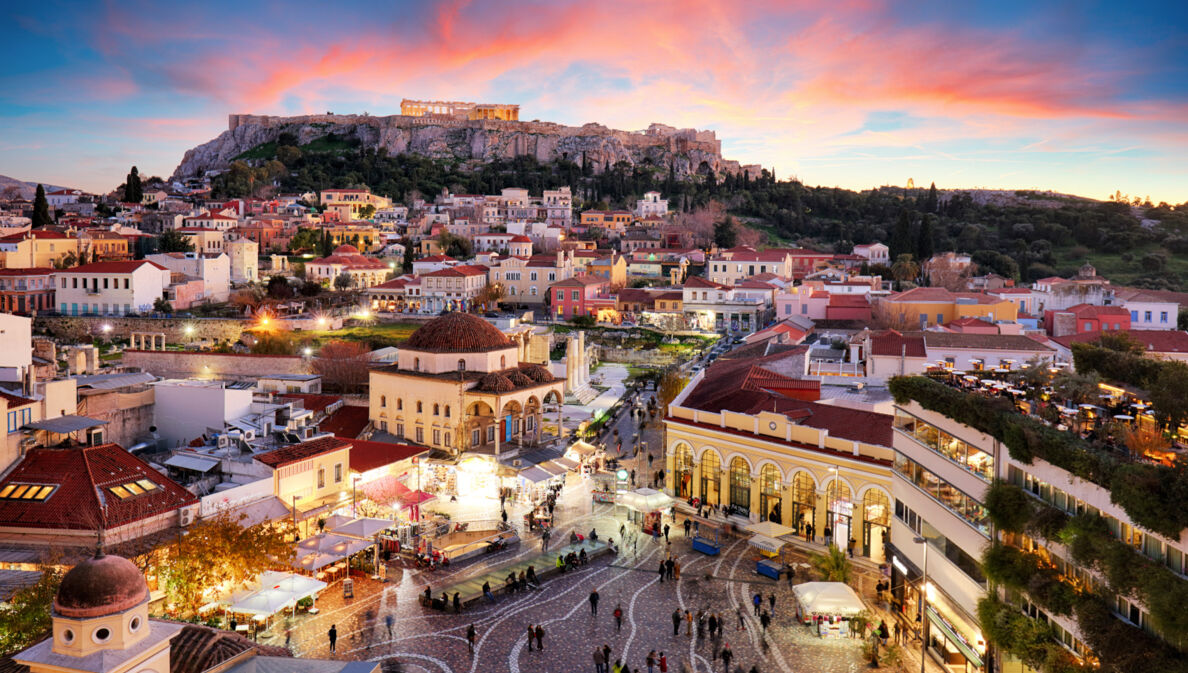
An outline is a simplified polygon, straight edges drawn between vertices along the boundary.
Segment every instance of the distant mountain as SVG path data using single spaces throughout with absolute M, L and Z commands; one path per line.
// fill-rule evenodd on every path
M 38 183 L 22 181 L 11 177 L 0 175 L 0 197 L 4 197 L 10 188 L 16 188 L 20 193 L 23 198 L 30 199 L 34 197 Z M 39 183 L 43 184 L 47 192 L 70 188 L 46 183 Z

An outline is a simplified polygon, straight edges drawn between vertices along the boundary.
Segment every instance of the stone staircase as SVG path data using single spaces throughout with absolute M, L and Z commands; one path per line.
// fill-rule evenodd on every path
M 566 404 L 574 404 L 587 405 L 599 396 L 599 391 L 595 389 L 588 383 L 566 394 Z

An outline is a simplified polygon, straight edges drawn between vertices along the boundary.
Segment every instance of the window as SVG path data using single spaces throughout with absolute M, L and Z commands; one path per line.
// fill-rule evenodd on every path
M 564 291 L 562 290 L 557 290 L 557 295 L 556 297 L 558 301 L 563 301 L 564 297 Z
M 451 406 L 447 405 L 444 408 L 444 417 L 449 418 L 451 417 L 451 412 L 450 407 Z
M 404 427 L 403 423 L 396 423 L 394 427 L 394 433 L 396 437 L 404 439 Z
M 506 356 L 500 356 L 500 368 L 506 368 Z
M 532 281 L 536 281 L 537 279 L 537 272 L 533 271 L 534 272 L 530 272 L 530 280 Z
M 1084 324 L 1084 331 L 1089 332 L 1089 331 L 1093 331 L 1093 326 L 1091 322 L 1087 321 Z
M 103 280 L 103 289 L 109 289 L 108 284 L 109 286 L 109 279 L 105 277 Z
M 1145 311 L 1144 314 L 1144 322 L 1150 323 L 1152 320 L 1152 311 Z
M 433 441 L 433 445 L 440 445 L 441 434 L 439 429 L 435 429 L 432 431 Z
M 493 442 L 495 439 L 495 432 L 496 428 L 495 424 L 487 426 L 487 442 Z
M 415 440 L 419 443 L 423 443 L 424 439 L 424 433 L 422 427 L 417 427 L 415 430 Z
M 423 413 L 423 404 L 421 401 L 417 401 L 416 404 L 416 413 L 421 414 L 419 413 Z
M 790 303 L 784 305 L 784 314 L 786 315 L 790 315 L 791 313 L 791 304 Z
M 471 437 L 470 441 L 472 446 L 479 446 L 480 442 L 481 433 L 480 435 L 480 429 L 474 428 L 471 432 Z
M 386 396 L 382 395 L 381 394 L 380 402 L 380 406 L 381 408 L 385 408 L 387 407 L 386 400 Z
M 46 500 L 56 487 L 56 485 L 11 483 L 0 487 L 0 500 L 13 500 L 42 501 Z
M 439 416 L 440 414 L 440 405 L 438 404 L 434 404 L 433 407 L 433 415 L 435 416 Z
M 1168 321 L 1168 312 L 1163 310 L 1160 314 L 1160 322 L 1163 323 L 1167 323 Z
M 343 478 L 342 471 L 343 464 L 339 463 L 334 465 L 334 479 L 335 483 L 341 483 Z
M 317 488 L 321 489 L 325 487 L 325 473 L 324 468 L 319 468 L 317 471 Z
M 1138 312 L 1137 310 L 1134 310 L 1130 311 L 1132 321 L 1137 322 L 1139 318 L 1138 316 Z
M 398 398 L 396 401 L 396 410 L 401 411 L 403 410 L 402 398 Z
M 420 369 L 420 362 L 419 357 L 415 357 L 417 358 L 414 358 L 414 371 L 419 371 Z
M 530 294 L 533 296 L 537 296 L 537 287 L 535 286 L 531 286 L 530 289 Z

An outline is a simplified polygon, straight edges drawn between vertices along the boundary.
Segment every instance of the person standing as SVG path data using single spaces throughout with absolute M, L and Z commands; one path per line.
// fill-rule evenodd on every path
M 667 576 L 670 580 L 674 579 L 674 570 L 675 564 L 674 560 L 670 556 L 665 563 Z
M 662 584 L 664 580 L 667 573 L 667 568 L 666 563 L 662 560 L 659 566 L 659 582 Z
M 673 564 L 673 572 L 674 580 L 679 581 L 680 579 L 680 566 L 679 559 L 674 559 Z
M 829 546 L 833 543 L 832 536 L 833 531 L 831 527 L 827 524 L 824 529 L 824 536 L 825 546 Z
M 852 559 L 854 556 L 854 552 L 856 545 L 856 540 L 853 538 L 849 538 L 847 545 L 849 557 Z
M 663 531 L 666 543 L 669 541 L 670 529 L 670 524 L 664 524 Z
M 673 636 L 679 635 L 679 628 L 682 616 L 680 611 L 678 607 L 672 614 L 671 619 L 673 626 Z
M 469 652 L 472 654 L 474 653 L 474 647 L 477 633 L 473 623 L 469 625 L 466 636 L 467 639 Z
M 737 616 L 738 624 L 736 630 L 745 630 L 745 621 L 744 610 L 740 605 L 737 609 Z
M 693 615 L 690 610 L 686 610 L 684 616 L 686 624 L 686 635 L 691 636 L 692 634 Z
M 493 604 L 496 602 L 491 589 L 489 582 L 485 581 L 481 588 L 483 595 L 487 598 L 489 602 Z
M 718 628 L 718 622 L 717 618 L 714 614 L 710 614 L 708 621 L 708 625 L 709 633 L 712 638 L 716 637 L 716 633 Z
M 656 664 L 656 653 L 654 649 L 647 654 L 645 661 L 647 670 L 648 673 L 654 673 L 654 668 Z
M 760 618 L 760 622 L 762 627 L 765 634 L 770 624 L 771 618 L 767 611 L 765 610 L 761 612 Z
M 538 651 L 543 651 L 543 640 L 545 633 L 542 625 L 537 624 L 535 628 L 535 634 L 537 646 Z
M 754 615 L 759 617 L 762 603 L 762 598 L 761 594 L 757 593 L 753 597 L 752 601 L 753 603 Z
M 611 654 L 611 649 L 609 645 L 604 643 L 602 648 L 605 662 L 604 666 L 609 667 L 609 665 Z
M 774 592 L 769 595 L 768 599 L 771 615 L 773 619 L 775 615 L 775 611 L 776 599 Z
M 724 664 L 724 670 L 729 673 L 730 669 L 730 663 L 733 657 L 733 653 L 728 643 L 725 643 L 721 652 L 720 656 Z
M 814 528 L 812 523 L 807 523 L 805 527 L 806 541 L 811 542 L 815 541 L 814 532 Z
M 597 616 L 597 611 L 598 603 L 600 599 L 597 589 L 596 588 L 591 591 L 589 598 L 589 602 L 592 616 Z
M 595 673 L 605 673 L 606 663 L 605 656 L 602 649 L 596 646 L 592 655 L 595 667 Z
M 534 628 L 532 624 L 529 624 L 527 628 L 528 642 L 528 651 L 530 652 L 534 651 L 533 643 L 535 636 Z
M 456 591 L 452 600 L 454 609 L 456 614 L 460 612 L 461 608 L 460 593 Z
M 393 629 L 394 617 L 390 613 L 385 616 L 385 621 L 389 638 L 393 637 Z
M 336 646 L 337 634 L 336 625 L 332 625 L 328 632 L 329 646 L 329 650 L 332 654 L 336 652 Z
M 687 538 L 690 536 L 690 532 L 692 523 L 690 519 L 686 518 L 683 525 L 684 527 L 685 535 Z
M 667 673 L 668 668 L 666 656 L 664 652 L 660 652 L 658 662 L 659 673 Z
M 616 606 L 615 611 L 614 609 L 613 614 L 616 624 L 616 632 L 621 631 L 622 623 L 623 611 L 620 604 Z

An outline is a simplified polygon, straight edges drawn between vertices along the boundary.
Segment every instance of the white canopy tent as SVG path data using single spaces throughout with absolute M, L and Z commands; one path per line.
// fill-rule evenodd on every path
M 385 519 L 371 518 L 359 518 L 334 528 L 334 533 L 338 535 L 362 539 L 371 539 L 378 533 L 392 526 L 393 522 Z
M 293 605 L 297 599 L 290 593 L 276 589 L 261 589 L 241 597 L 228 607 L 231 612 L 257 615 L 270 616 Z
M 302 555 L 300 552 L 293 561 L 291 565 L 296 568 L 300 568 L 309 571 L 317 571 L 324 567 L 332 564 L 338 561 L 342 557 L 324 553 L 315 552 Z
M 864 610 L 865 606 L 853 589 L 844 583 L 836 582 L 810 582 L 794 586 L 793 590 L 802 614 L 807 615 L 815 614 L 839 616 L 853 616 Z
M 673 498 L 657 490 L 645 487 L 626 492 L 616 493 L 616 503 L 644 514 L 667 508 L 673 504 Z
M 752 534 L 772 538 L 778 538 L 795 533 L 795 529 L 770 521 L 763 521 L 745 526 L 743 530 Z
M 340 514 L 334 514 L 324 519 L 324 527 L 325 531 L 331 532 L 348 523 L 353 520 L 351 517 Z
M 294 573 L 267 571 L 260 575 L 259 580 L 263 590 L 276 590 L 289 593 L 296 599 L 314 596 L 329 585 L 325 582 L 302 575 Z
M 786 543 L 781 540 L 763 535 L 755 535 L 748 540 L 749 545 L 756 547 L 765 552 L 773 554 L 778 554 L 782 548 Z

